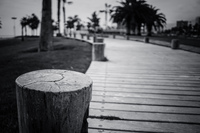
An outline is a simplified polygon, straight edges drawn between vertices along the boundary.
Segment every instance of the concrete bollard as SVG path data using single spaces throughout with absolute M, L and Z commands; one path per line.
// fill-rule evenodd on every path
M 103 43 L 104 42 L 104 38 L 102 37 L 97 37 L 95 36 L 93 40 L 94 43 Z
M 84 39 L 84 34 L 81 34 L 81 39 Z
M 126 38 L 128 40 L 131 38 L 127 35 Z
M 171 48 L 174 49 L 178 49 L 179 47 L 179 40 L 177 39 L 172 39 L 171 44 Z
M 115 33 L 114 35 L 113 33 L 113 39 L 117 38 L 116 37 Z
M 105 56 L 104 57 L 105 44 L 103 43 L 95 43 L 93 44 L 92 53 L 92 57 L 93 61 L 100 61 L 104 60 Z
M 92 81 L 87 75 L 80 73 L 71 71 L 63 70 L 48 69 L 46 70 L 40 70 L 27 73 L 20 76 L 16 79 L 16 86 L 17 106 L 18 110 L 19 130 L 20 133 L 74 133 L 87 132 L 88 128 L 87 120 L 89 109 L 89 104 L 91 100 L 92 92 Z
M 145 37 L 144 40 L 145 43 L 149 43 L 149 38 L 147 37 Z
M 95 34 L 93 37 L 93 42 L 96 42 L 97 36 Z
M 90 37 L 88 33 L 87 38 L 87 40 L 90 40 Z

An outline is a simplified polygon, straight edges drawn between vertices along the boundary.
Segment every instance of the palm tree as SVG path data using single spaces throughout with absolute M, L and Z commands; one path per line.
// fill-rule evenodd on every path
M 73 16 L 75 17 L 70 17 L 72 16 L 68 17 L 67 26 L 67 28 L 71 28 L 69 29 L 74 28 L 74 24 L 80 22 L 80 17 L 79 19 L 78 15 Z
M 40 38 L 39 47 L 39 51 L 47 51 L 51 49 L 53 43 L 53 39 L 52 22 L 52 10 L 51 8 L 52 4 L 52 0 L 43 0 L 42 5 L 42 18 L 41 27 Z
M 99 26 L 100 18 L 98 18 L 96 12 L 93 12 L 92 17 L 90 19 L 89 17 L 87 18 L 91 21 L 91 25 L 95 32 L 97 30 L 95 29 Z
M 57 7 L 57 15 L 58 29 L 58 34 L 60 35 L 61 34 L 60 31 L 60 12 L 61 0 L 58 0 Z
M 166 23 L 166 19 L 164 14 L 162 13 L 158 13 L 159 9 L 155 8 L 157 7 L 149 6 L 149 13 L 150 13 L 149 17 L 146 22 L 147 30 L 148 33 L 146 34 L 149 36 L 151 36 L 152 28 L 153 28 L 153 26 L 156 31 L 161 28 L 165 28 L 164 27 Z
M 38 18 L 35 14 L 32 14 L 31 18 L 30 16 L 28 20 L 30 22 L 28 24 L 29 26 L 32 30 L 32 36 L 35 29 L 36 31 L 40 22 Z
M 2 23 L 0 19 L 0 28 L 2 28 Z M 1 19 L 1 18 L 0 18 Z
M 27 23 L 27 19 L 28 18 L 24 17 L 20 20 L 21 28 L 22 31 L 20 32 L 22 33 L 21 38 L 22 36 L 21 40 L 24 41 L 24 31 L 23 33 L 25 26 L 26 28 Z
M 133 32 L 135 32 L 136 27 L 137 29 L 138 35 L 141 35 L 140 28 L 141 30 L 141 24 L 145 22 L 146 18 L 148 15 L 148 11 L 147 9 L 148 5 L 145 0 L 127 0 L 119 2 L 121 5 L 122 6 L 117 6 L 113 7 L 113 11 L 111 15 L 111 21 L 112 19 L 114 23 L 121 23 L 121 24 L 126 26 L 128 36 L 130 33 L 132 28 Z

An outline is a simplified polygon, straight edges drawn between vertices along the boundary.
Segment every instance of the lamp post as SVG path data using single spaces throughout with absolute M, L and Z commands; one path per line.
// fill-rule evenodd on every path
M 66 19 L 65 8 L 65 4 L 67 3 L 69 5 L 74 3 L 71 1 L 63 0 L 63 14 L 64 28 L 64 35 L 66 35 L 65 26 Z
M 13 19 L 14 24 L 13 28 L 14 34 L 14 38 L 16 36 L 16 32 L 15 21 L 17 18 L 15 17 L 10 18 Z
M 105 13 L 105 26 L 107 29 L 107 15 L 109 11 L 110 11 L 112 10 L 108 10 L 111 6 L 112 5 L 108 5 L 106 2 L 105 4 L 105 10 L 100 10 L 100 13 Z

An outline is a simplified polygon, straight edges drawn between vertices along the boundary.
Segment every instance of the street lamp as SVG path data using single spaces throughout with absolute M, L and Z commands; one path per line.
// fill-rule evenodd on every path
M 105 4 L 105 10 L 101 10 L 98 12 L 103 13 L 105 13 L 105 26 L 107 29 L 107 13 L 111 11 L 112 10 L 108 10 L 111 6 L 112 5 L 108 5 L 106 2 Z
M 66 35 L 65 26 L 66 19 L 65 10 L 65 4 L 67 3 L 69 5 L 74 3 L 71 1 L 63 0 L 63 14 L 64 28 L 64 35 Z
M 14 34 L 14 38 L 16 36 L 16 32 L 15 21 L 17 18 L 15 17 L 10 18 L 13 19 L 14 24 L 13 28 Z

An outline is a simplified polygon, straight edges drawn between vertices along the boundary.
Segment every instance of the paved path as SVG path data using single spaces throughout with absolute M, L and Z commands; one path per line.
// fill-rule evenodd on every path
M 89 131 L 91 133 L 100 133 L 98 132 L 109 133 L 145 132 L 152 133 L 150 132 L 159 133 L 175 132 L 182 133 L 200 133 L 200 55 L 198 54 L 188 52 L 179 50 L 171 50 L 170 48 L 137 42 L 123 40 L 105 39 L 106 47 L 106 56 L 109 61 L 107 62 L 101 62 L 93 61 L 87 73 L 94 80 L 92 101 L 90 106 Z

